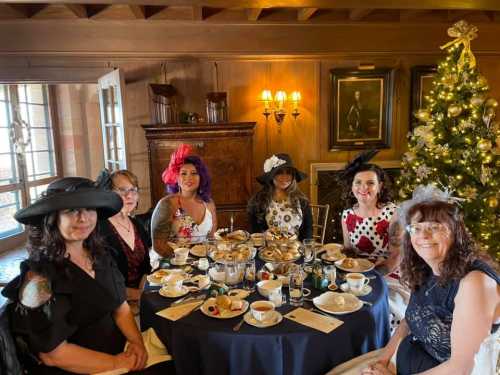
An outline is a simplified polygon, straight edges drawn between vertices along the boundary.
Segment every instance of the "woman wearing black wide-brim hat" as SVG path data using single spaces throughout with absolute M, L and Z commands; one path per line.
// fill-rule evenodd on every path
M 96 187 L 93 181 L 79 177 L 67 177 L 51 183 L 42 197 L 29 206 L 17 212 L 14 217 L 20 222 L 29 226 L 28 248 L 30 257 L 21 264 L 21 273 L 5 287 L 2 294 L 11 300 L 8 309 L 11 332 L 15 339 L 23 364 L 30 373 L 42 374 L 83 373 L 95 373 L 120 368 L 139 370 L 144 367 L 147 357 L 142 338 L 126 301 L 124 280 L 111 258 L 103 249 L 96 228 L 97 219 L 105 219 L 118 213 L 122 207 L 122 199 L 116 193 L 102 190 Z M 131 343 L 127 353 L 123 352 L 126 340 Z
M 272 229 L 282 233 L 295 234 L 301 240 L 312 237 L 312 214 L 308 199 L 299 189 L 298 184 L 308 176 L 296 168 L 288 154 L 280 153 L 271 156 L 264 163 L 264 173 L 257 177 L 257 181 L 262 185 L 262 189 L 250 199 L 247 209 L 252 232 L 263 232 Z

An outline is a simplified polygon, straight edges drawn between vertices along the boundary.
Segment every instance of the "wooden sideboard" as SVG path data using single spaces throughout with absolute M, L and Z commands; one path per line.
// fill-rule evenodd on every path
M 212 197 L 217 207 L 218 227 L 230 227 L 230 217 L 234 217 L 234 228 L 248 229 L 248 224 L 246 212 L 246 204 L 252 193 L 253 171 L 253 138 L 255 122 L 237 122 L 239 123 L 193 124 L 143 125 L 148 145 L 151 194 L 151 201 L 154 206 L 166 193 L 165 186 L 161 179 L 162 172 L 168 166 L 171 153 L 182 143 L 191 144 L 194 148 L 195 153 L 201 157 L 207 165 L 212 179 Z

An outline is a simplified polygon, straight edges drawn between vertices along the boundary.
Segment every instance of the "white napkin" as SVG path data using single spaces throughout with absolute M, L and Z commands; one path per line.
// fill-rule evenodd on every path
M 148 359 L 145 367 L 147 368 L 161 362 L 172 360 L 172 356 L 168 354 L 167 349 L 158 337 L 155 332 L 153 328 L 150 328 L 142 333 L 143 339 L 146 350 L 148 354 Z M 96 375 L 117 375 L 124 374 L 129 372 L 129 370 L 125 368 L 113 370 L 93 374 Z M 128 341 L 127 343 L 124 350 L 126 350 L 128 346 Z
M 313 312 L 299 307 L 285 315 L 285 317 L 296 322 L 320 331 L 328 334 L 329 333 L 344 323 L 341 320 Z
M 193 310 L 205 302 L 202 300 L 195 300 L 195 301 L 187 303 L 172 307 L 167 308 L 156 313 L 158 315 L 162 317 L 170 320 L 175 321 L 189 314 Z

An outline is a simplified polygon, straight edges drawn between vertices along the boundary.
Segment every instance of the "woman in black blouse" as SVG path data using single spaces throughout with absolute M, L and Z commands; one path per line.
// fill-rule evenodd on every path
M 135 301 L 139 300 L 144 280 L 144 276 L 151 271 L 149 252 L 151 245 L 151 239 L 141 224 L 131 216 L 132 212 L 136 209 L 138 202 L 138 179 L 134 174 L 127 170 L 121 170 L 108 174 L 106 170 L 101 173 L 99 184 L 106 189 L 111 190 L 119 194 L 123 202 L 123 206 L 120 212 L 106 220 L 100 220 L 98 225 L 100 234 L 104 237 L 106 247 L 115 260 L 120 271 L 124 277 L 127 290 L 127 300 L 131 301 Z
M 138 370 L 145 366 L 147 355 L 142 339 L 126 300 L 123 278 L 111 258 L 103 248 L 95 229 L 98 218 L 105 219 L 118 213 L 122 206 L 122 200 L 117 194 L 96 189 L 92 181 L 78 176 L 58 180 L 50 184 L 45 195 L 28 207 L 16 212 L 15 219 L 29 226 L 28 259 L 21 264 L 21 274 L 8 284 L 2 293 L 12 301 L 8 306 L 11 331 L 29 373 L 44 374 L 92 373 L 122 368 Z M 122 351 L 127 340 L 130 344 L 126 352 Z

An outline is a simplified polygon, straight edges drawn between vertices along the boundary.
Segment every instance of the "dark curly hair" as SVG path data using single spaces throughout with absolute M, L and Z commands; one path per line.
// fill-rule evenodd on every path
M 496 268 L 496 267 L 486 254 L 481 253 L 466 228 L 464 223 L 462 214 L 457 206 L 443 201 L 426 201 L 415 205 L 409 209 L 404 220 L 406 223 L 410 223 L 412 219 L 418 222 L 438 222 L 444 224 L 450 231 L 452 238 L 451 245 L 443 261 L 439 266 L 440 271 L 439 284 L 443 285 L 450 280 L 463 278 L 470 270 L 473 262 L 480 259 Z M 418 255 L 412 245 L 409 233 L 405 231 L 403 242 L 403 256 L 401 264 L 402 276 L 402 281 L 414 291 L 418 289 L 432 273 L 430 266 Z
M 40 225 L 33 225 L 29 227 L 27 248 L 30 260 L 35 261 L 45 260 L 51 262 L 62 265 L 63 261 L 67 258 L 65 241 L 58 227 L 58 219 L 59 211 L 48 213 L 42 220 Z M 83 246 L 89 253 L 93 262 L 95 261 L 96 257 L 104 252 L 104 246 L 103 241 L 97 231 L 97 225 L 86 240 L 83 241 Z
M 211 198 L 211 178 L 207 167 L 200 157 L 193 155 L 189 155 L 184 160 L 184 165 L 189 164 L 193 165 L 196 169 L 200 177 L 200 183 L 198 188 L 197 193 L 201 198 L 205 202 L 210 202 Z M 179 192 L 180 188 L 177 182 L 174 184 L 167 184 L 167 193 L 172 194 Z
M 359 172 L 371 171 L 375 173 L 379 183 L 382 183 L 382 187 L 379 193 L 377 203 L 377 207 L 382 207 L 392 200 L 392 185 L 388 175 L 384 170 L 375 164 L 367 163 L 363 164 L 352 173 L 346 176 L 344 174 L 340 184 L 342 187 L 342 198 L 345 208 L 353 207 L 358 202 L 352 193 L 352 185 L 355 177 Z
M 274 184 L 271 179 L 271 183 L 263 185 L 263 188 L 252 197 L 250 199 L 247 206 L 247 213 L 256 212 L 259 220 L 265 220 L 267 209 L 270 205 L 273 198 L 273 194 L 275 189 Z M 286 190 L 288 196 L 294 212 L 297 213 L 302 201 L 307 200 L 307 198 L 299 188 L 295 176 Z

